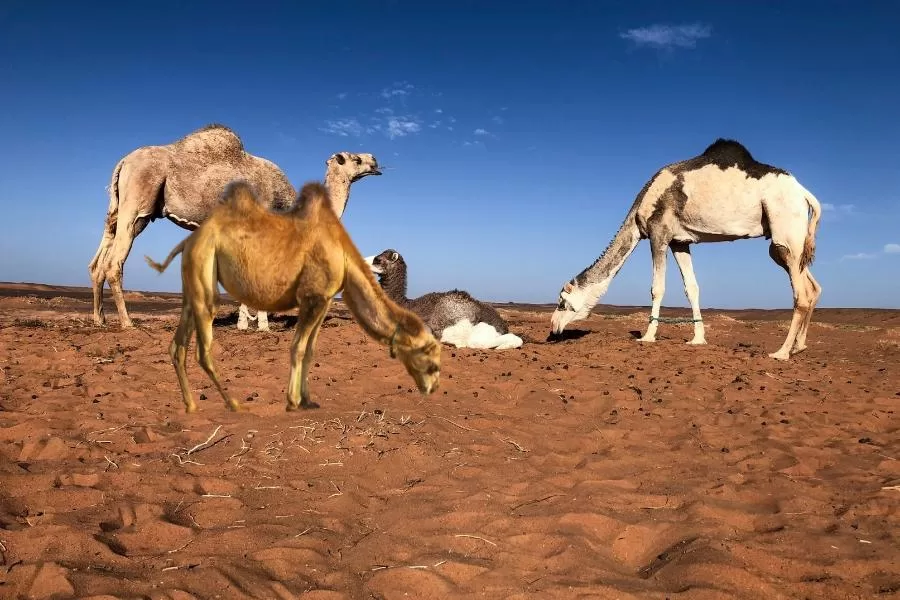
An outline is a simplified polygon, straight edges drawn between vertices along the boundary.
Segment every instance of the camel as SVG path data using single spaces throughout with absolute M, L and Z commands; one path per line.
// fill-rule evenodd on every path
M 278 215 L 259 202 L 259 195 L 248 181 L 238 180 L 226 185 L 221 200 L 204 222 L 172 250 L 162 265 L 145 256 L 152 268 L 162 273 L 177 254 L 184 252 L 181 263 L 183 291 L 181 317 L 169 350 L 187 414 L 198 410 L 188 385 L 185 364 L 190 337 L 196 332 L 198 362 L 213 382 L 230 410 L 245 410 L 223 389 L 211 357 L 212 337 L 219 285 L 241 302 L 270 312 L 298 308 L 298 320 L 291 345 L 291 361 L 286 410 L 319 407 L 310 398 L 308 374 L 321 324 L 335 295 L 343 290 L 342 298 L 357 322 L 370 337 L 389 347 L 391 358 L 398 357 L 425 396 L 439 387 L 441 347 L 418 316 L 394 303 L 384 293 L 330 205 L 325 186 L 317 182 L 306 183 L 300 191 L 295 208 Z
M 649 324 L 641 342 L 655 342 L 660 309 L 665 287 L 666 251 L 670 248 L 679 267 L 692 311 L 695 335 L 687 344 L 706 344 L 705 331 L 699 305 L 699 288 L 692 266 L 690 244 L 764 237 L 772 240 L 769 249 L 770 257 L 788 273 L 793 292 L 793 314 L 787 336 L 780 349 L 768 356 L 782 361 L 806 349 L 807 334 L 813 311 L 823 290 L 809 269 L 815 255 L 815 237 L 821 213 L 820 203 L 794 176 L 782 169 L 756 161 L 747 149 L 737 141 L 719 138 L 696 157 L 664 166 L 643 186 L 617 233 L 601 256 L 561 289 L 556 308 L 551 317 L 551 338 L 558 336 L 570 322 L 586 318 L 640 240 L 646 238 L 650 240 L 653 268 Z
M 390 299 L 420 316 L 437 339 L 444 343 L 459 347 L 509 349 L 522 347 L 523 340 L 510 332 L 507 323 L 493 306 L 473 298 L 468 292 L 456 289 L 445 292 L 432 292 L 415 299 L 407 299 L 407 266 L 402 256 L 394 249 L 388 249 L 375 256 L 365 258 L 372 271 L 378 275 L 380 284 Z
M 247 153 L 239 136 L 232 129 L 220 124 L 209 124 L 170 144 L 140 147 L 120 159 L 113 170 L 109 190 L 109 203 L 102 239 L 89 267 L 93 291 L 93 319 L 95 324 L 104 326 L 103 295 L 104 284 L 108 280 L 122 329 L 134 326 L 127 312 L 122 287 L 124 265 L 136 237 L 154 220 L 165 217 L 186 230 L 193 231 L 209 216 L 225 184 L 234 179 L 246 179 L 254 184 L 268 207 L 275 210 L 287 210 L 297 197 L 294 188 L 279 167 L 270 161 Z M 333 201 L 343 209 L 349 189 L 349 184 L 367 175 L 380 175 L 377 162 L 371 154 L 335 154 L 327 163 L 330 170 L 343 171 L 343 176 L 334 175 L 328 179 L 336 186 Z M 259 325 L 266 324 L 263 316 Z
M 339 152 L 332 155 L 325 162 L 326 166 L 325 185 L 329 192 L 330 202 L 333 210 L 340 220 L 349 201 L 350 191 L 352 184 L 369 175 L 382 175 L 381 171 L 376 158 L 372 154 L 366 153 L 359 154 L 347 152 Z M 266 311 L 257 311 L 257 316 L 252 316 L 247 305 L 241 304 L 239 308 L 237 327 L 240 330 L 247 330 L 250 320 L 257 320 L 258 330 L 263 331 L 270 331 Z

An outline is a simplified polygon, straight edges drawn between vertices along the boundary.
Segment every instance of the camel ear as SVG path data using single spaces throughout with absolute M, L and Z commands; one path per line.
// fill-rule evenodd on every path
M 398 253 L 396 251 L 391 253 L 391 260 L 393 261 L 397 261 L 399 257 Z

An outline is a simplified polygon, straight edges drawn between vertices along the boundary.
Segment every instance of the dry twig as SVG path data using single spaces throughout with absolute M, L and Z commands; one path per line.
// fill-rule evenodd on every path
M 477 539 L 485 542 L 491 545 L 496 547 L 498 544 L 494 542 L 479 536 L 467 534 L 455 534 L 454 538 L 455 537 L 460 538 L 468 538 Z
M 221 428 L 220 424 L 205 441 L 198 444 L 188 450 L 185 454 L 188 455 L 206 448 L 211 446 L 210 442 L 211 442 Z
M 461 429 L 468 431 L 479 431 L 468 427 L 455 422 L 447 418 L 437 415 L 428 415 L 431 417 L 441 419 Z

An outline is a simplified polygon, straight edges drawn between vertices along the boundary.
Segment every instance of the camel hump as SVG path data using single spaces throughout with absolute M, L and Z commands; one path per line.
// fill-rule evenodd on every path
M 298 194 L 295 206 L 295 211 L 297 215 L 306 218 L 316 213 L 323 208 L 331 211 L 331 205 L 327 188 L 320 182 L 314 180 L 303 185 Z
M 248 181 L 241 179 L 230 181 L 224 188 L 221 198 L 221 203 L 242 214 L 246 214 L 261 208 L 254 188 Z
M 217 157 L 238 159 L 243 155 L 244 147 L 241 139 L 235 131 L 224 125 L 214 123 L 205 126 L 190 133 L 180 139 L 174 144 L 177 150 L 191 153 L 195 153 L 211 157 Z

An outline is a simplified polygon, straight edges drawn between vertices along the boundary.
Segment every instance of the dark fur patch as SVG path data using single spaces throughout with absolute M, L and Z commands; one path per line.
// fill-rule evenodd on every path
M 730 167 L 736 167 L 747 173 L 748 177 L 758 179 L 770 174 L 779 175 L 789 175 L 788 171 L 777 167 L 760 162 L 754 159 L 751 153 L 741 144 L 735 140 L 719 138 L 705 149 L 701 155 L 672 166 L 672 170 L 677 174 L 689 170 L 693 170 L 712 164 L 724 170 Z
M 683 173 L 678 175 L 672 185 L 663 192 L 658 199 L 653 211 L 647 220 L 648 224 L 657 224 L 656 228 L 648 226 L 647 229 L 658 229 L 658 224 L 667 212 L 671 212 L 679 216 L 683 214 L 688 198 L 683 190 L 684 180 Z

